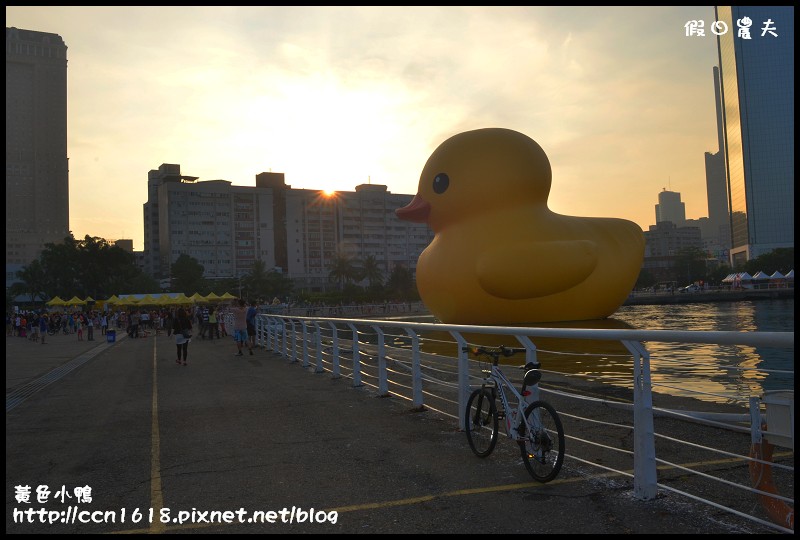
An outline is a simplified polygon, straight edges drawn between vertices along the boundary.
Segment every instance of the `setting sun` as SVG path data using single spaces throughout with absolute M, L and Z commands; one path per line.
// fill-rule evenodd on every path
M 327 198 L 333 197 L 336 193 L 336 191 L 335 190 L 325 189 L 327 190 L 322 190 L 322 195 Z

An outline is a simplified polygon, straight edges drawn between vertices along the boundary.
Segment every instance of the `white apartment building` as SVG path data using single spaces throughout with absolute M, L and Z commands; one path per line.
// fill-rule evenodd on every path
M 356 187 L 354 192 L 337 192 L 329 196 L 317 190 L 289 190 L 286 196 L 286 226 L 288 274 L 302 288 L 323 289 L 331 285 L 329 279 L 331 265 L 337 256 L 345 256 L 358 268 L 368 256 L 373 256 L 386 279 L 397 264 L 401 265 L 415 274 L 418 256 L 433 239 L 433 233 L 426 225 L 398 220 L 395 210 L 408 204 L 413 196 L 405 194 L 391 194 L 385 185 L 363 184 Z
M 256 175 L 256 187 L 236 186 L 225 180 L 201 181 L 181 174 L 179 165 L 163 163 L 158 170 L 150 171 L 148 179 L 148 202 L 144 204 L 145 224 L 145 270 L 158 280 L 169 277 L 170 267 L 181 254 L 188 254 L 204 266 L 205 277 L 212 279 L 247 275 L 256 260 L 263 260 L 267 268 L 274 268 L 293 280 L 299 289 L 322 290 L 336 286 L 329 278 L 333 262 L 339 255 L 347 257 L 356 268 L 369 256 L 374 257 L 386 280 L 396 265 L 402 265 L 415 273 L 418 256 L 434 237 L 427 225 L 398 220 L 394 211 L 410 202 L 412 195 L 390 193 L 385 185 L 364 184 L 357 186 L 354 192 L 343 191 L 328 195 L 319 190 L 293 189 L 286 184 L 282 173 L 261 173 Z

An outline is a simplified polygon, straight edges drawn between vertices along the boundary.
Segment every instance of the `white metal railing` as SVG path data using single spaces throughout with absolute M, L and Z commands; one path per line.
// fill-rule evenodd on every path
M 381 395 L 393 395 L 409 401 L 415 410 L 430 409 L 453 418 L 461 425 L 471 386 L 480 383 L 480 364 L 468 358 L 469 339 L 514 338 L 526 349 L 526 361 L 539 360 L 545 374 L 539 388 L 556 407 L 564 424 L 569 458 L 575 467 L 596 467 L 633 480 L 634 497 L 644 500 L 655 498 L 660 488 L 782 532 L 793 532 L 793 418 L 793 369 L 786 387 L 757 396 L 732 396 L 728 403 L 705 402 L 699 390 L 694 398 L 676 398 L 666 393 L 654 392 L 652 361 L 644 342 L 684 344 L 695 343 L 794 349 L 793 332 L 753 332 L 494 327 L 419 323 L 398 320 L 356 319 L 261 314 L 257 319 L 257 343 L 308 369 L 313 358 L 315 372 L 329 372 L 335 377 L 349 377 L 354 386 L 371 386 Z M 590 392 L 580 388 L 581 376 L 557 371 L 558 360 L 542 360 L 545 355 L 569 354 L 562 350 L 539 350 L 534 342 L 555 339 L 568 345 L 583 340 L 601 340 L 621 343 L 632 361 L 632 378 L 625 388 L 593 384 Z M 725 493 L 732 487 L 751 493 L 734 499 L 724 495 L 716 499 L 708 493 Z M 689 465 L 677 463 L 683 455 L 695 458 Z M 773 456 L 772 442 L 781 448 Z

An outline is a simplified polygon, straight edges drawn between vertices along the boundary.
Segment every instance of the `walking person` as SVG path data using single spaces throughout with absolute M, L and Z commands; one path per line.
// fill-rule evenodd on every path
M 177 352 L 176 363 L 179 365 L 188 365 L 188 345 L 191 339 L 192 321 L 183 308 L 178 308 L 175 318 L 172 329 L 175 335 L 175 340 Z
M 94 341 L 93 329 L 94 331 L 94 313 L 90 311 L 86 319 L 87 333 L 87 341 Z
M 39 330 L 40 332 L 41 344 L 45 344 L 45 339 L 48 333 L 48 317 L 46 314 L 42 314 L 39 319 Z
M 77 333 L 78 341 L 83 341 L 83 326 L 82 317 L 79 315 L 74 318 L 76 331 Z
M 253 355 L 252 347 L 250 345 L 247 332 L 247 307 L 245 302 L 242 298 L 238 300 L 238 305 L 232 308 L 233 320 L 233 335 L 238 351 L 235 356 L 243 356 L 243 348 L 246 343 L 249 349 L 249 354 Z
M 256 334 L 256 327 L 255 322 L 256 316 L 258 312 L 257 306 L 257 302 L 253 301 L 247 310 L 246 321 L 247 325 L 247 329 L 251 354 L 252 354 L 252 350 L 255 346 Z
M 218 327 L 217 315 L 217 311 L 213 305 L 209 310 L 208 321 L 208 328 L 209 338 L 213 340 L 216 335 L 216 339 L 220 339 Z

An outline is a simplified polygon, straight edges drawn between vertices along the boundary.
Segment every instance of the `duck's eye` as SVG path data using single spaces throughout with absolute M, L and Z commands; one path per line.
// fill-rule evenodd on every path
M 441 194 L 447 190 L 449 186 L 449 178 L 447 174 L 443 173 L 439 173 L 433 180 L 433 189 L 436 194 Z

